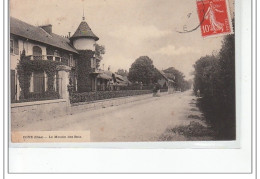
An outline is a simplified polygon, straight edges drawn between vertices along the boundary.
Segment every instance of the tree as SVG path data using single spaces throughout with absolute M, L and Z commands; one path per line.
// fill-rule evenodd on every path
M 194 89 L 195 95 L 199 89 L 201 95 L 206 96 L 213 96 L 217 93 L 216 90 L 216 86 L 218 78 L 218 60 L 214 55 L 210 56 L 206 55 L 208 56 L 202 57 L 196 62 L 194 66 L 195 70 L 194 87 Z
M 219 139 L 235 139 L 236 135 L 235 107 L 235 37 L 233 33 L 224 37 L 222 43 L 222 47 L 218 55 L 214 56 L 215 55 L 201 57 L 194 65 L 195 70 L 194 77 L 194 93 L 199 89 L 203 97 L 200 101 L 200 105 L 203 110 L 205 114 L 216 130 L 218 135 Z
M 174 85 L 175 89 L 179 90 L 184 91 L 190 88 L 191 85 L 184 79 L 185 77 L 183 73 L 173 67 L 170 67 L 164 70 L 163 71 L 167 77 L 168 78 L 174 81 Z
M 95 55 L 97 62 L 97 68 L 101 67 L 100 66 L 100 62 L 103 58 L 102 54 L 103 56 L 105 53 L 105 46 L 97 44 L 95 44 Z
M 131 67 L 129 70 L 129 72 L 128 79 L 133 82 L 141 82 L 144 84 L 150 84 L 156 82 L 160 78 L 160 74 L 159 73 L 156 69 L 153 64 L 153 61 L 147 56 L 142 56 L 135 60 L 135 61 L 131 66 Z
M 128 71 L 123 69 L 118 69 L 117 73 L 116 71 L 115 73 L 119 75 L 127 77 L 128 75 Z

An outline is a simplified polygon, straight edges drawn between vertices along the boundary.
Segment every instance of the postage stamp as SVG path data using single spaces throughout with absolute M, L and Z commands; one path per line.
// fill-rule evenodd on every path
M 197 7 L 199 19 L 201 23 L 201 32 L 203 37 L 213 36 L 220 35 L 224 35 L 233 33 L 231 19 L 230 21 L 230 17 L 227 0 L 200 0 L 198 1 L 197 2 Z

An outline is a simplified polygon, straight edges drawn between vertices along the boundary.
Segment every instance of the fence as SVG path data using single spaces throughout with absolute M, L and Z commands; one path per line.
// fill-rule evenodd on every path
M 50 80 L 48 83 L 48 77 L 44 77 L 44 73 L 37 73 L 35 72 L 30 81 L 29 86 L 30 84 L 29 89 L 25 90 L 27 91 L 22 91 L 19 87 L 19 81 L 16 74 L 15 73 L 11 71 L 11 103 L 26 102 L 33 101 L 50 100 L 55 99 L 59 99 L 61 98 L 62 90 L 62 79 L 57 77 L 53 79 L 53 84 L 50 84 Z

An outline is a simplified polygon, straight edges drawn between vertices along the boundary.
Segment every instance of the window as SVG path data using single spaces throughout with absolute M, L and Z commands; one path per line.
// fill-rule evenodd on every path
M 18 40 L 17 40 L 14 38 L 11 39 L 10 37 L 10 54 L 19 55 L 19 53 Z
M 55 61 L 61 61 L 61 59 L 59 51 L 55 50 L 54 53 Z
M 47 55 L 47 59 L 51 61 L 54 61 L 53 55 L 54 57 L 54 51 L 51 47 L 47 47 L 46 49 Z
M 42 49 L 38 46 L 33 46 L 33 56 L 34 60 L 42 60 Z
M 60 53 L 56 50 L 54 52 L 54 56 L 56 56 L 60 57 Z
M 69 56 L 69 66 L 71 67 L 75 67 L 75 63 L 73 57 L 73 55 L 71 53 Z
M 10 39 L 10 53 L 13 54 L 14 54 L 14 40 L 12 39 Z
M 96 59 L 95 58 L 91 58 L 91 68 L 96 68 Z
M 73 66 L 74 68 L 76 66 L 76 62 L 74 58 L 72 62 Z

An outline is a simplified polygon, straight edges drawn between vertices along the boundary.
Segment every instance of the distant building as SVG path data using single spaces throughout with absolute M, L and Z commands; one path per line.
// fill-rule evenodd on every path
M 174 89 L 174 84 L 175 82 L 166 76 L 168 75 L 166 74 L 162 71 L 158 70 L 158 71 L 161 76 L 157 82 L 160 86 L 161 88 L 168 89 L 168 93 L 173 93 Z
M 163 71 L 157 70 L 159 73 L 161 78 L 158 78 L 160 79 L 156 82 L 162 87 L 160 88 L 167 88 L 168 86 L 168 82 L 169 80 L 165 75 Z
M 97 87 L 99 91 L 112 90 L 119 90 L 123 87 L 125 87 L 129 85 L 130 83 L 128 79 L 127 78 L 112 72 L 108 70 L 109 71 L 104 71 L 100 70 L 98 75 L 97 78 Z

